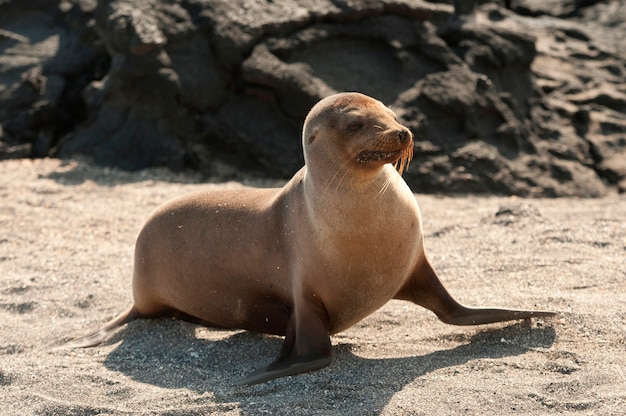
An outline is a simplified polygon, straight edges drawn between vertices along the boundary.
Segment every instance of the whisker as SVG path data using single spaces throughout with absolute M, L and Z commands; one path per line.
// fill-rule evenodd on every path
M 335 195 L 338 191 L 343 182 L 348 175 L 349 170 L 346 163 L 342 167 L 340 172 L 343 174 L 340 177 L 339 181 L 337 181 L 335 186 L 334 189 L 334 191 Z
M 335 181 L 336 185 L 334 191 L 337 192 L 348 173 L 349 165 L 352 161 L 359 153 L 359 151 L 355 151 L 348 159 L 341 164 L 331 179 L 328 183 L 323 193 L 326 194 Z M 340 180 L 336 182 L 337 178 Z
M 337 170 L 333 176 L 328 182 L 324 190 L 324 194 L 326 194 L 337 178 L 340 174 L 346 170 L 342 164 Z M 344 174 L 339 181 L 339 182 L 335 190 L 338 189 L 339 184 L 343 181 L 343 177 L 345 176 L 345 172 Z
M 349 173 L 350 163 L 359 155 L 360 151 L 357 150 L 352 153 L 338 168 L 332 177 L 328 182 L 323 192 L 326 195 L 332 187 L 335 194 L 339 189 Z M 407 170 L 413 156 L 413 146 L 410 146 L 405 149 L 402 152 L 399 159 L 393 163 L 394 169 L 396 169 L 400 176 Z M 378 193 L 380 195 L 384 193 L 389 188 L 392 178 L 386 179 Z
M 388 177 L 383 184 L 381 188 L 378 193 L 379 196 L 385 193 L 386 191 L 389 187 L 391 183 L 391 177 Z
M 404 171 L 408 169 L 408 165 L 409 166 L 413 156 L 413 146 L 409 146 L 404 150 L 403 151 L 400 158 L 397 162 L 394 163 L 394 166 L 398 171 L 401 176 L 404 172 Z

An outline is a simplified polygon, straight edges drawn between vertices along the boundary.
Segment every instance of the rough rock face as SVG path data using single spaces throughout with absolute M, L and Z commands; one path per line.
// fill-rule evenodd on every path
M 415 159 L 405 176 L 413 190 L 425 192 L 486 192 L 540 196 L 598 196 L 614 190 L 626 191 L 626 6 L 618 1 L 557 2 L 509 1 L 508 6 L 485 3 L 470 15 L 456 16 L 451 5 L 414 0 L 352 1 L 150 0 L 139 2 L 128 0 L 5 0 L 0 2 L 0 158 L 86 155 L 99 163 L 133 170 L 161 164 L 177 170 L 194 169 L 215 177 L 244 177 L 250 175 L 289 178 L 302 164 L 300 132 L 305 114 L 317 100 L 338 91 L 361 91 L 390 105 L 416 134 Z

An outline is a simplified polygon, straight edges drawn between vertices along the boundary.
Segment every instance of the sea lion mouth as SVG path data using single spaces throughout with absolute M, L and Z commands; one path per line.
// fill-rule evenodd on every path
M 377 161 L 387 163 L 393 163 L 395 168 L 396 168 L 401 176 L 412 160 L 413 154 L 413 146 L 408 146 L 405 148 L 400 150 L 388 152 L 378 151 L 363 151 L 356 156 L 356 161 L 359 163 L 365 163 Z
M 403 150 L 388 152 L 376 151 L 365 151 L 358 154 L 356 158 L 359 163 L 366 163 L 372 161 L 389 161 L 389 162 L 397 160 L 402 154 Z

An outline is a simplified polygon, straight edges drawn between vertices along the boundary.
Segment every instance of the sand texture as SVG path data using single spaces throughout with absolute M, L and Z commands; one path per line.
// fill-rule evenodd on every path
M 443 324 L 430 312 L 407 302 L 393 301 L 354 327 L 332 338 L 335 360 L 328 368 L 309 374 L 286 378 L 251 387 L 233 387 L 233 382 L 272 360 L 280 349 L 281 338 L 236 331 L 217 330 L 168 319 L 134 321 L 99 348 L 55 352 L 51 347 L 63 340 L 90 332 L 132 304 L 131 279 L 134 238 L 151 210 L 168 199 L 193 190 L 236 186 L 240 183 L 211 184 L 159 170 L 126 173 L 73 161 L 45 160 L 13 160 L 0 162 L 0 415 L 255 415 L 259 414 L 318 415 L 543 415 L 547 414 L 610 415 L 626 413 L 626 195 L 610 195 L 601 199 L 528 199 L 493 197 L 448 197 L 417 195 L 423 214 L 427 250 L 436 269 L 453 295 L 466 304 L 549 309 L 559 311 L 558 318 L 474 327 L 456 327 Z

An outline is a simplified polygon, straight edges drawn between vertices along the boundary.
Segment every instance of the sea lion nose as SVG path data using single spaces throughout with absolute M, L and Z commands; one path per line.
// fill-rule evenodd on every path
M 397 134 L 398 134 L 398 140 L 402 143 L 406 142 L 409 139 L 410 135 L 409 131 L 405 129 L 401 130 L 399 130 Z

